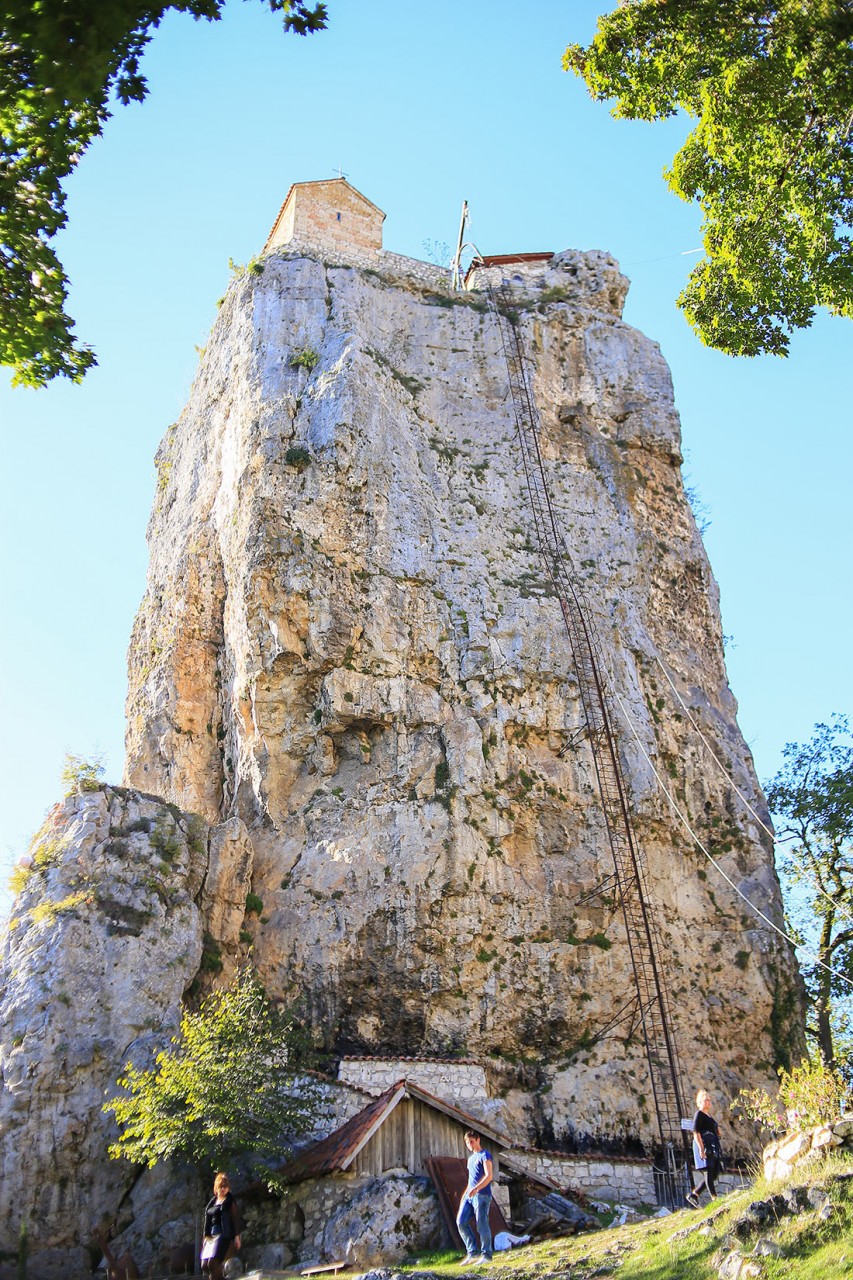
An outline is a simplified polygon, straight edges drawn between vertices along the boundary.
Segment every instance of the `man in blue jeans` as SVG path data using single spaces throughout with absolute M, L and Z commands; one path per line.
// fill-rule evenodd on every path
M 465 1145 L 471 1153 L 468 1159 L 468 1184 L 461 1201 L 456 1221 L 459 1232 L 466 1248 L 466 1256 L 460 1265 L 492 1261 L 492 1236 L 489 1220 L 489 1213 L 492 1201 L 493 1163 L 491 1152 L 483 1148 L 481 1135 L 469 1130 L 465 1135 Z M 477 1249 L 477 1239 L 472 1224 L 474 1220 L 480 1239 L 480 1250 Z

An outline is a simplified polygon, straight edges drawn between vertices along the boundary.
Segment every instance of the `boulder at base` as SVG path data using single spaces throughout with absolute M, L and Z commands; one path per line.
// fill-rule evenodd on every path
M 414 1176 L 402 1175 L 375 1179 L 358 1190 L 350 1201 L 341 1206 L 330 1218 L 323 1235 L 323 1253 L 327 1258 L 344 1259 L 359 1267 L 399 1261 L 407 1255 L 439 1246 L 442 1238 L 442 1221 L 437 1198 L 428 1179 Z

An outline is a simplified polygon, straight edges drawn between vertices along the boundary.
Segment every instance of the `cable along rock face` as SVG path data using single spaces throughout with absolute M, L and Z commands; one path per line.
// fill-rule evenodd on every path
M 130 643 L 127 781 L 216 823 L 238 818 L 248 832 L 255 911 L 223 954 L 235 965 L 248 949 L 272 992 L 301 993 L 320 1042 L 332 1053 L 465 1054 L 489 1061 L 495 1115 L 528 1140 L 653 1143 L 655 1128 L 642 1045 L 625 1024 L 599 1038 L 633 993 L 633 980 L 572 662 L 557 606 L 537 554 L 497 327 L 482 292 L 452 293 L 439 272 L 388 254 L 384 269 L 364 269 L 298 253 L 266 255 L 260 272 L 235 279 L 220 311 L 186 409 L 160 445 L 148 586 Z M 681 479 L 680 431 L 668 370 L 656 345 L 620 320 L 626 282 L 608 255 L 566 252 L 515 280 L 514 296 L 557 516 L 585 585 L 610 677 L 647 753 L 671 784 L 695 829 L 745 895 L 782 922 L 772 856 L 755 821 L 711 762 L 656 664 L 659 657 L 745 796 L 765 812 L 725 672 L 717 591 Z M 683 1081 L 688 1096 L 703 1084 L 729 1098 L 743 1085 L 768 1082 L 795 1032 L 799 995 L 791 953 L 716 874 L 671 813 L 632 732 L 623 725 L 618 742 L 637 831 L 643 845 L 684 1068 L 701 1062 L 701 1079 Z

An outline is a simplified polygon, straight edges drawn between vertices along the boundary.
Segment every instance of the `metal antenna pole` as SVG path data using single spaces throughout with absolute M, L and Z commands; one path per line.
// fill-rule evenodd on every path
M 521 337 L 505 283 L 495 292 L 487 280 L 486 289 L 498 323 L 521 455 L 540 553 L 557 598 L 573 655 L 588 737 L 590 743 L 631 958 L 637 1000 L 663 1156 L 664 1199 L 672 1207 L 682 1202 L 689 1178 L 688 1139 L 681 1127 L 684 1105 L 676 1045 L 660 958 L 661 949 L 649 901 L 645 860 L 634 831 L 628 790 L 623 776 L 601 642 L 583 596 L 581 583 L 558 525 L 539 442 L 539 421 L 526 373 Z
M 461 263 L 461 256 L 464 245 L 464 238 L 469 216 L 468 201 L 463 199 L 456 253 L 452 261 L 452 287 L 457 290 L 461 288 L 461 277 L 460 273 Z

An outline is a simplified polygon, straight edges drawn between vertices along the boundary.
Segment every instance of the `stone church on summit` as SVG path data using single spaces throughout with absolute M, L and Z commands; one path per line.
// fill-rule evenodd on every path
M 291 185 L 264 246 L 264 254 L 291 245 L 312 245 L 361 250 L 368 254 L 382 249 L 382 225 L 386 215 L 345 179 L 341 178 L 295 183 Z

